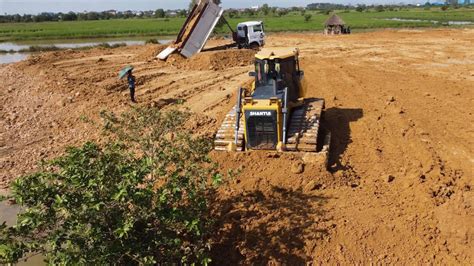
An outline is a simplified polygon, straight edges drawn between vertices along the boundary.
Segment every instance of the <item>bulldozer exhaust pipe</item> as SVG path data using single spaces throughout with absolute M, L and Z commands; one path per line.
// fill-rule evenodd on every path
M 287 138 L 287 128 L 288 110 L 288 88 L 285 88 L 284 93 L 284 104 L 282 112 L 283 114 L 283 144 L 285 144 L 286 146 Z
M 240 120 L 242 112 L 242 107 L 241 103 L 242 97 L 242 93 L 243 89 L 239 87 L 238 92 L 237 99 L 236 112 L 236 116 L 235 135 L 235 144 L 238 145 L 238 141 L 239 141 L 238 137 L 240 128 Z

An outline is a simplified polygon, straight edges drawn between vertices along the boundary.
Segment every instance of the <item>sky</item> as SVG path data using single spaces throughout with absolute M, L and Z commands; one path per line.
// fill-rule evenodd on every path
M 0 14 L 17 14 L 36 14 L 42 12 L 65 12 L 72 11 L 76 12 L 85 11 L 101 11 L 113 9 L 122 11 L 127 10 L 155 10 L 159 8 L 168 9 L 173 9 L 186 8 L 190 0 L 97 0 L 0 0 Z M 305 6 L 308 4 L 318 2 L 327 2 L 347 4 L 391 4 L 403 2 L 401 0 L 318 0 L 236 0 L 222 0 L 224 8 L 239 8 L 260 5 L 267 3 L 273 6 L 285 7 L 296 6 Z M 422 3 L 427 1 L 415 0 L 405 0 L 404 3 Z

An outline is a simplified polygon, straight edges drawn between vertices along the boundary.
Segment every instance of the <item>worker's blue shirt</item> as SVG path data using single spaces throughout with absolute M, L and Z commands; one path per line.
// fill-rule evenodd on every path
M 131 89 L 135 89 L 135 78 L 132 76 L 128 76 L 128 80 L 129 88 Z

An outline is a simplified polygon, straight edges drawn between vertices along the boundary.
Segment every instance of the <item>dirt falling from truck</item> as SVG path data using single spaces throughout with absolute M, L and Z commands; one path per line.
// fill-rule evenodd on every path
M 208 51 L 202 52 L 188 59 L 178 54 L 174 54 L 170 55 L 166 61 L 166 63 L 179 69 L 188 70 L 224 70 L 235 67 L 240 67 L 247 66 L 253 63 L 256 51 L 252 50 L 242 49 L 228 49 L 230 50 Z

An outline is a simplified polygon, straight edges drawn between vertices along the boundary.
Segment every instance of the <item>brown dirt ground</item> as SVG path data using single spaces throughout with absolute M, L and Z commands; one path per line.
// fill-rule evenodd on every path
M 304 165 L 304 173 L 298 174 L 291 170 L 302 161 L 300 154 L 279 154 L 272 152 L 259 152 L 238 154 L 212 153 L 212 157 L 221 164 L 222 169 L 240 169 L 240 173 L 221 189 L 215 211 L 218 216 L 218 235 L 214 239 L 213 255 L 215 264 L 278 264 L 301 265 L 309 263 L 378 264 L 394 263 L 411 264 L 473 264 L 474 213 L 473 209 L 474 69 L 474 29 L 438 30 L 390 30 L 342 36 L 326 37 L 319 34 L 277 34 L 269 37 L 268 47 L 300 47 L 306 80 L 311 86 L 308 97 L 324 97 L 327 101 L 327 123 L 333 134 L 333 145 L 330 158 L 332 171 L 327 171 L 319 165 Z M 86 140 L 101 138 L 95 126 L 82 121 L 87 118 L 98 123 L 100 110 L 121 112 L 130 108 L 126 83 L 117 79 L 117 72 L 126 64 L 134 64 L 138 80 L 137 98 L 141 104 L 162 108 L 182 98 L 196 115 L 194 130 L 200 134 L 212 135 L 234 102 L 233 94 L 237 87 L 248 79 L 252 54 L 248 51 L 205 52 L 190 60 L 174 56 L 167 62 L 152 61 L 154 54 L 162 48 L 157 46 L 137 46 L 111 50 L 69 51 L 45 53 L 20 63 L 0 66 L 1 89 L 0 187 L 7 188 L 9 182 L 17 176 L 31 171 L 39 159 L 51 158 L 61 153 L 66 146 L 79 144 Z

